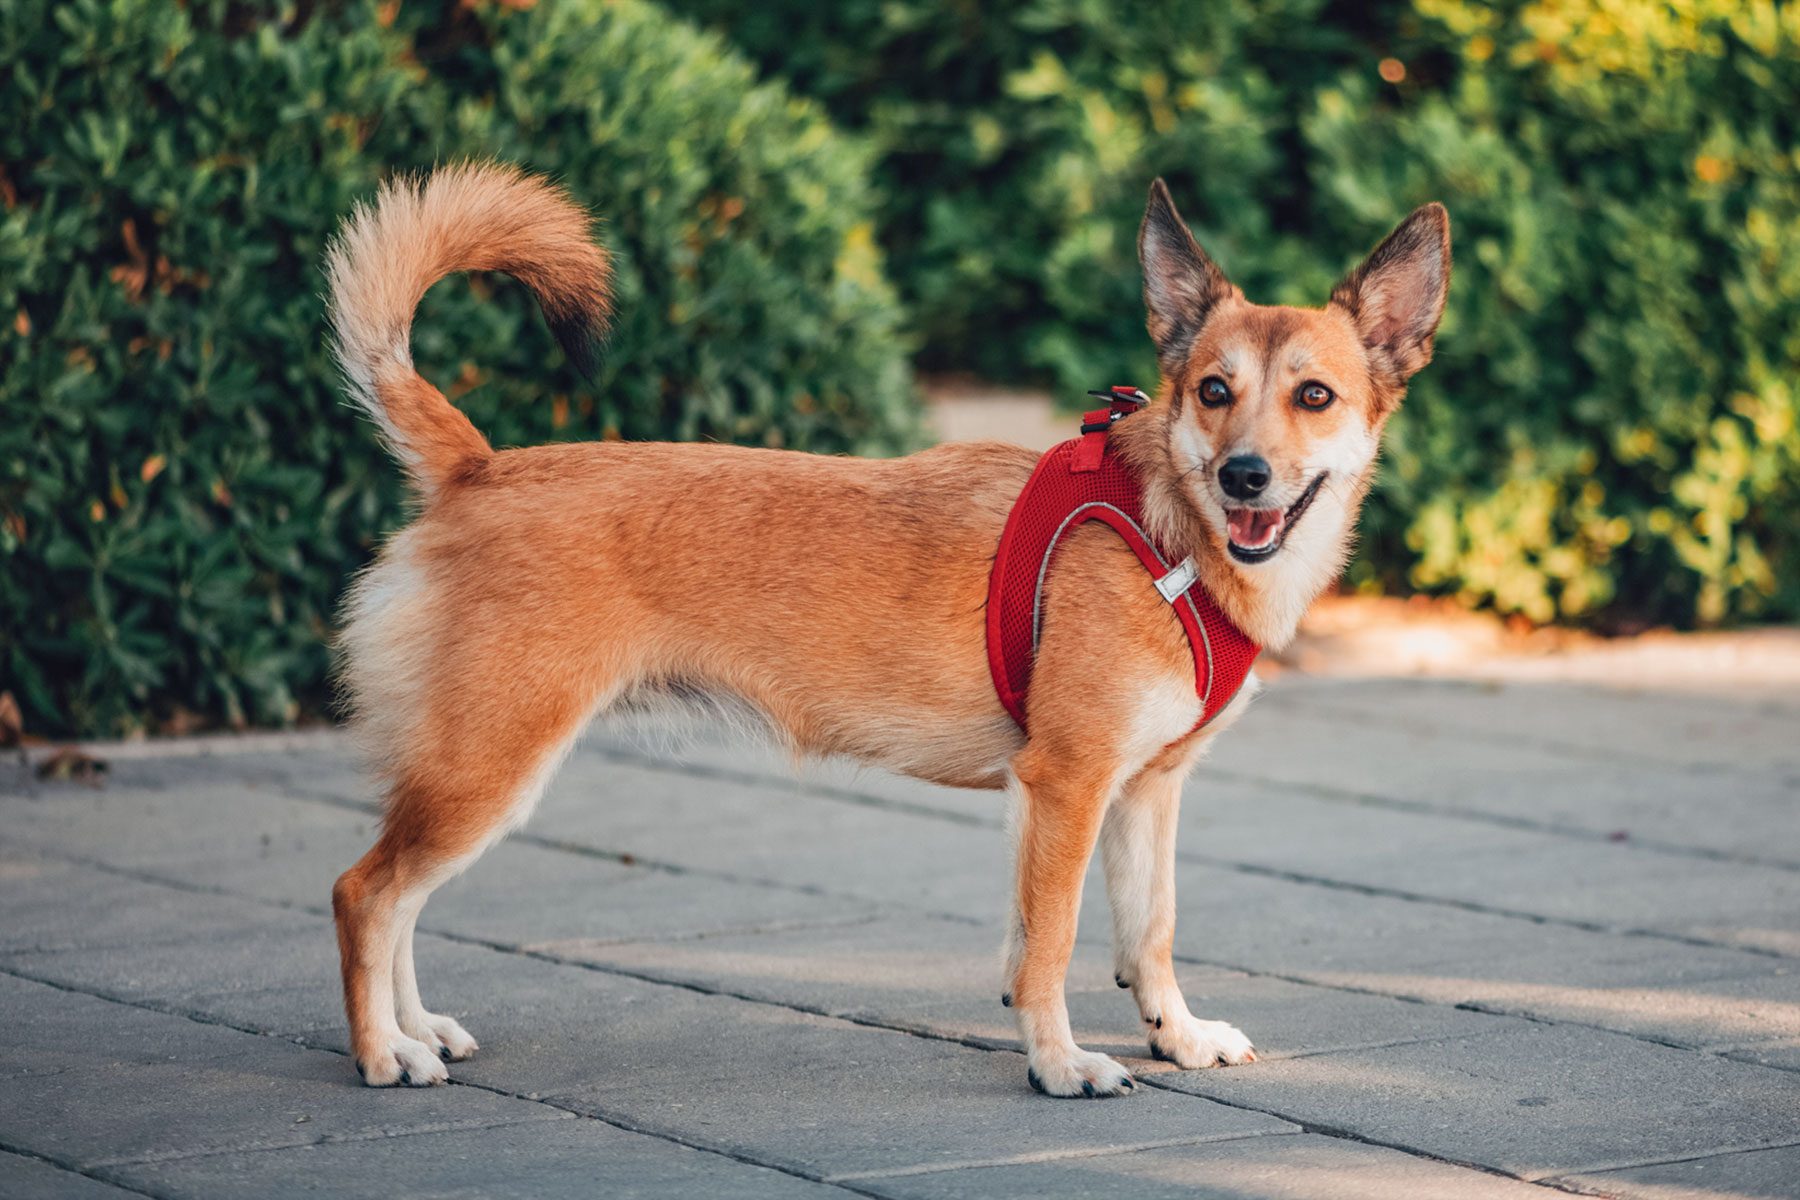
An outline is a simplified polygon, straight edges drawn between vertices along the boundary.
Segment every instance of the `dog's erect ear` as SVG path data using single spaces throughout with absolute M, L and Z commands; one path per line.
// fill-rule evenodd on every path
M 1331 303 L 1348 311 L 1370 353 L 1372 365 L 1395 387 L 1402 384 L 1431 360 L 1435 332 L 1445 306 L 1451 266 L 1449 217 L 1442 204 L 1430 203 L 1417 209 L 1332 291 Z
M 1166 376 L 1179 368 L 1211 309 L 1234 291 L 1231 284 L 1198 244 L 1176 210 L 1166 184 L 1159 177 L 1151 186 L 1147 210 L 1140 230 L 1139 253 L 1143 271 L 1147 326 Z

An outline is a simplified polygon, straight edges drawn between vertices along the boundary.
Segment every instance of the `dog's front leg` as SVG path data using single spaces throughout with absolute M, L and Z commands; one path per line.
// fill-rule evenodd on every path
M 1073 1040 L 1064 995 L 1064 980 L 1075 939 L 1082 886 L 1116 774 L 1030 745 L 1014 762 L 1019 804 L 1015 910 L 1008 955 L 1010 995 L 1028 1057 L 1028 1080 L 1038 1090 L 1057 1097 L 1093 1097 L 1119 1094 L 1136 1086 L 1128 1070 L 1108 1056 L 1081 1050 Z
M 1254 1062 L 1254 1049 L 1243 1033 L 1225 1022 L 1201 1020 L 1192 1016 L 1174 975 L 1172 956 L 1176 912 L 1174 871 L 1176 834 L 1184 765 L 1180 771 L 1146 769 L 1128 782 L 1108 810 L 1100 837 L 1114 931 L 1115 971 L 1119 985 L 1131 988 L 1145 1026 L 1152 1055 L 1187 1069 Z

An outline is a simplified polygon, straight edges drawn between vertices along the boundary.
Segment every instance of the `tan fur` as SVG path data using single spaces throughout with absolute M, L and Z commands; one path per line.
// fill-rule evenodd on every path
M 1015 790 L 1019 854 L 1009 984 L 1038 1084 L 1055 1095 L 1104 1094 L 1132 1086 L 1123 1067 L 1073 1045 L 1061 996 L 1084 872 L 1097 841 L 1106 842 L 1122 957 L 1157 1048 L 1189 1067 L 1216 1049 L 1220 1061 L 1249 1061 L 1249 1047 L 1190 1017 L 1173 983 L 1173 826 L 1180 781 L 1210 738 L 1241 714 L 1253 687 L 1202 733 L 1186 636 L 1129 548 L 1098 525 L 1076 531 L 1049 576 L 1027 741 L 998 702 L 986 663 L 984 609 L 989 572 L 1005 518 L 1036 461 L 1033 452 L 996 444 L 946 446 L 898 460 L 870 461 L 708 445 L 575 443 L 497 452 L 411 366 L 405 326 L 424 287 L 454 268 L 504 269 L 527 280 L 564 325 L 605 319 L 605 263 L 579 211 L 557 192 L 505 168 L 466 167 L 389 189 L 351 221 L 330 260 L 338 338 L 347 373 L 421 489 L 421 513 L 354 586 L 341 643 L 345 692 L 388 794 L 381 839 L 334 890 L 353 1052 L 369 1083 L 442 1082 L 442 1063 L 475 1049 L 459 1024 L 424 1011 L 412 974 L 411 928 L 428 893 L 524 818 L 578 731 L 599 710 L 660 692 L 704 693 L 752 707 L 799 753 L 853 757 L 943 784 Z M 1196 332 L 1191 368 L 1171 371 L 1157 406 L 1120 424 L 1116 436 L 1145 476 L 1151 520 L 1168 549 L 1197 555 L 1207 585 L 1242 626 L 1271 645 L 1286 640 L 1301 609 L 1337 570 L 1383 414 L 1350 319 L 1340 310 L 1261 310 L 1233 298 Z M 1225 557 L 1193 482 L 1189 434 L 1217 441 L 1241 436 L 1294 447 L 1294 463 L 1368 441 L 1361 479 L 1347 479 L 1298 578 L 1273 588 Z M 1189 429 L 1197 407 L 1178 402 L 1191 374 L 1241 342 L 1274 347 L 1271 395 L 1299 368 L 1332 374 L 1352 402 L 1325 423 L 1262 407 Z

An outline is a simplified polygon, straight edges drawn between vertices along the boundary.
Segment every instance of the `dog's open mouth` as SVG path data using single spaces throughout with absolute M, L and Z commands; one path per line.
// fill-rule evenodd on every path
M 1238 561 L 1248 563 L 1266 561 L 1280 550 L 1288 533 L 1314 500 L 1328 472 L 1320 471 L 1292 505 L 1285 509 L 1239 508 L 1226 507 L 1229 552 Z

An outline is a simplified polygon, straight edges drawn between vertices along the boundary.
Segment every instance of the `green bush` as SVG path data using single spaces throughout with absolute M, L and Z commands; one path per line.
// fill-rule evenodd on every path
M 916 439 L 904 349 L 874 243 L 860 151 L 833 134 L 818 111 L 765 84 L 714 41 L 638 3 L 568 2 L 531 12 L 404 9 L 418 29 L 384 28 L 374 7 L 141 0 L 0 0 L 0 511 L 0 687 L 18 693 L 29 730 L 104 735 L 172 721 L 284 722 L 324 701 L 332 611 L 344 582 L 401 514 L 397 473 L 342 402 L 325 347 L 319 254 L 336 221 L 388 171 L 466 156 L 505 158 L 554 172 L 608 221 L 602 232 L 616 256 L 620 314 L 601 376 L 592 387 L 572 375 L 519 286 L 483 279 L 434 289 L 420 318 L 417 358 L 499 444 L 590 436 L 717 438 L 831 451 L 882 452 Z
M 1414 202 L 1442 198 L 1456 218 L 1457 273 L 1436 363 L 1419 378 L 1389 445 L 1389 466 L 1370 516 L 1371 541 L 1357 569 L 1362 581 L 1443 591 L 1537 620 L 1596 618 L 1615 625 L 1800 616 L 1800 22 L 1768 5 L 1719 0 L 1685 6 L 1554 3 L 1491 5 L 1458 0 L 1420 0 L 1419 49 L 1454 54 L 1450 83 L 1382 105 L 1362 79 L 1323 90 L 1305 124 L 1322 242 L 1365 243 Z
M 1133 240 L 1148 179 L 1163 173 L 1202 240 L 1254 301 L 1317 304 L 1334 278 L 1418 202 L 1442 199 L 1455 221 L 1456 275 L 1437 357 L 1396 422 L 1351 579 L 1360 586 L 1444 592 L 1536 620 L 1577 619 L 1612 627 L 1800 617 L 1800 9 L 1768 0 L 1503 0 L 1326 5 L 1319 0 L 1164 0 L 1122 7 L 1093 0 L 1009 0 L 973 6 L 918 0 L 670 0 L 726 32 L 770 72 L 828 104 L 841 123 L 867 131 L 882 153 L 885 247 L 923 338 L 923 365 L 1047 379 L 1067 398 L 1097 383 L 1155 377 L 1142 326 Z
M 1305 202 L 1287 150 L 1318 74 L 1354 45 L 1348 31 L 1315 20 L 1324 0 L 1265 0 L 1257 4 L 1154 0 L 1124 6 L 1095 0 L 1001 0 L 979 4 L 945 4 L 938 0 L 672 0 L 672 8 L 720 28 L 769 71 L 826 103 L 840 123 L 864 133 L 879 147 L 884 247 L 918 329 L 924 368 L 972 370 L 996 379 L 1048 379 L 1069 396 L 1106 383 L 1154 379 L 1154 358 L 1144 334 L 1135 238 L 1151 178 L 1164 174 L 1201 238 L 1252 294 L 1269 294 L 1286 276 L 1293 249 L 1274 235 Z

